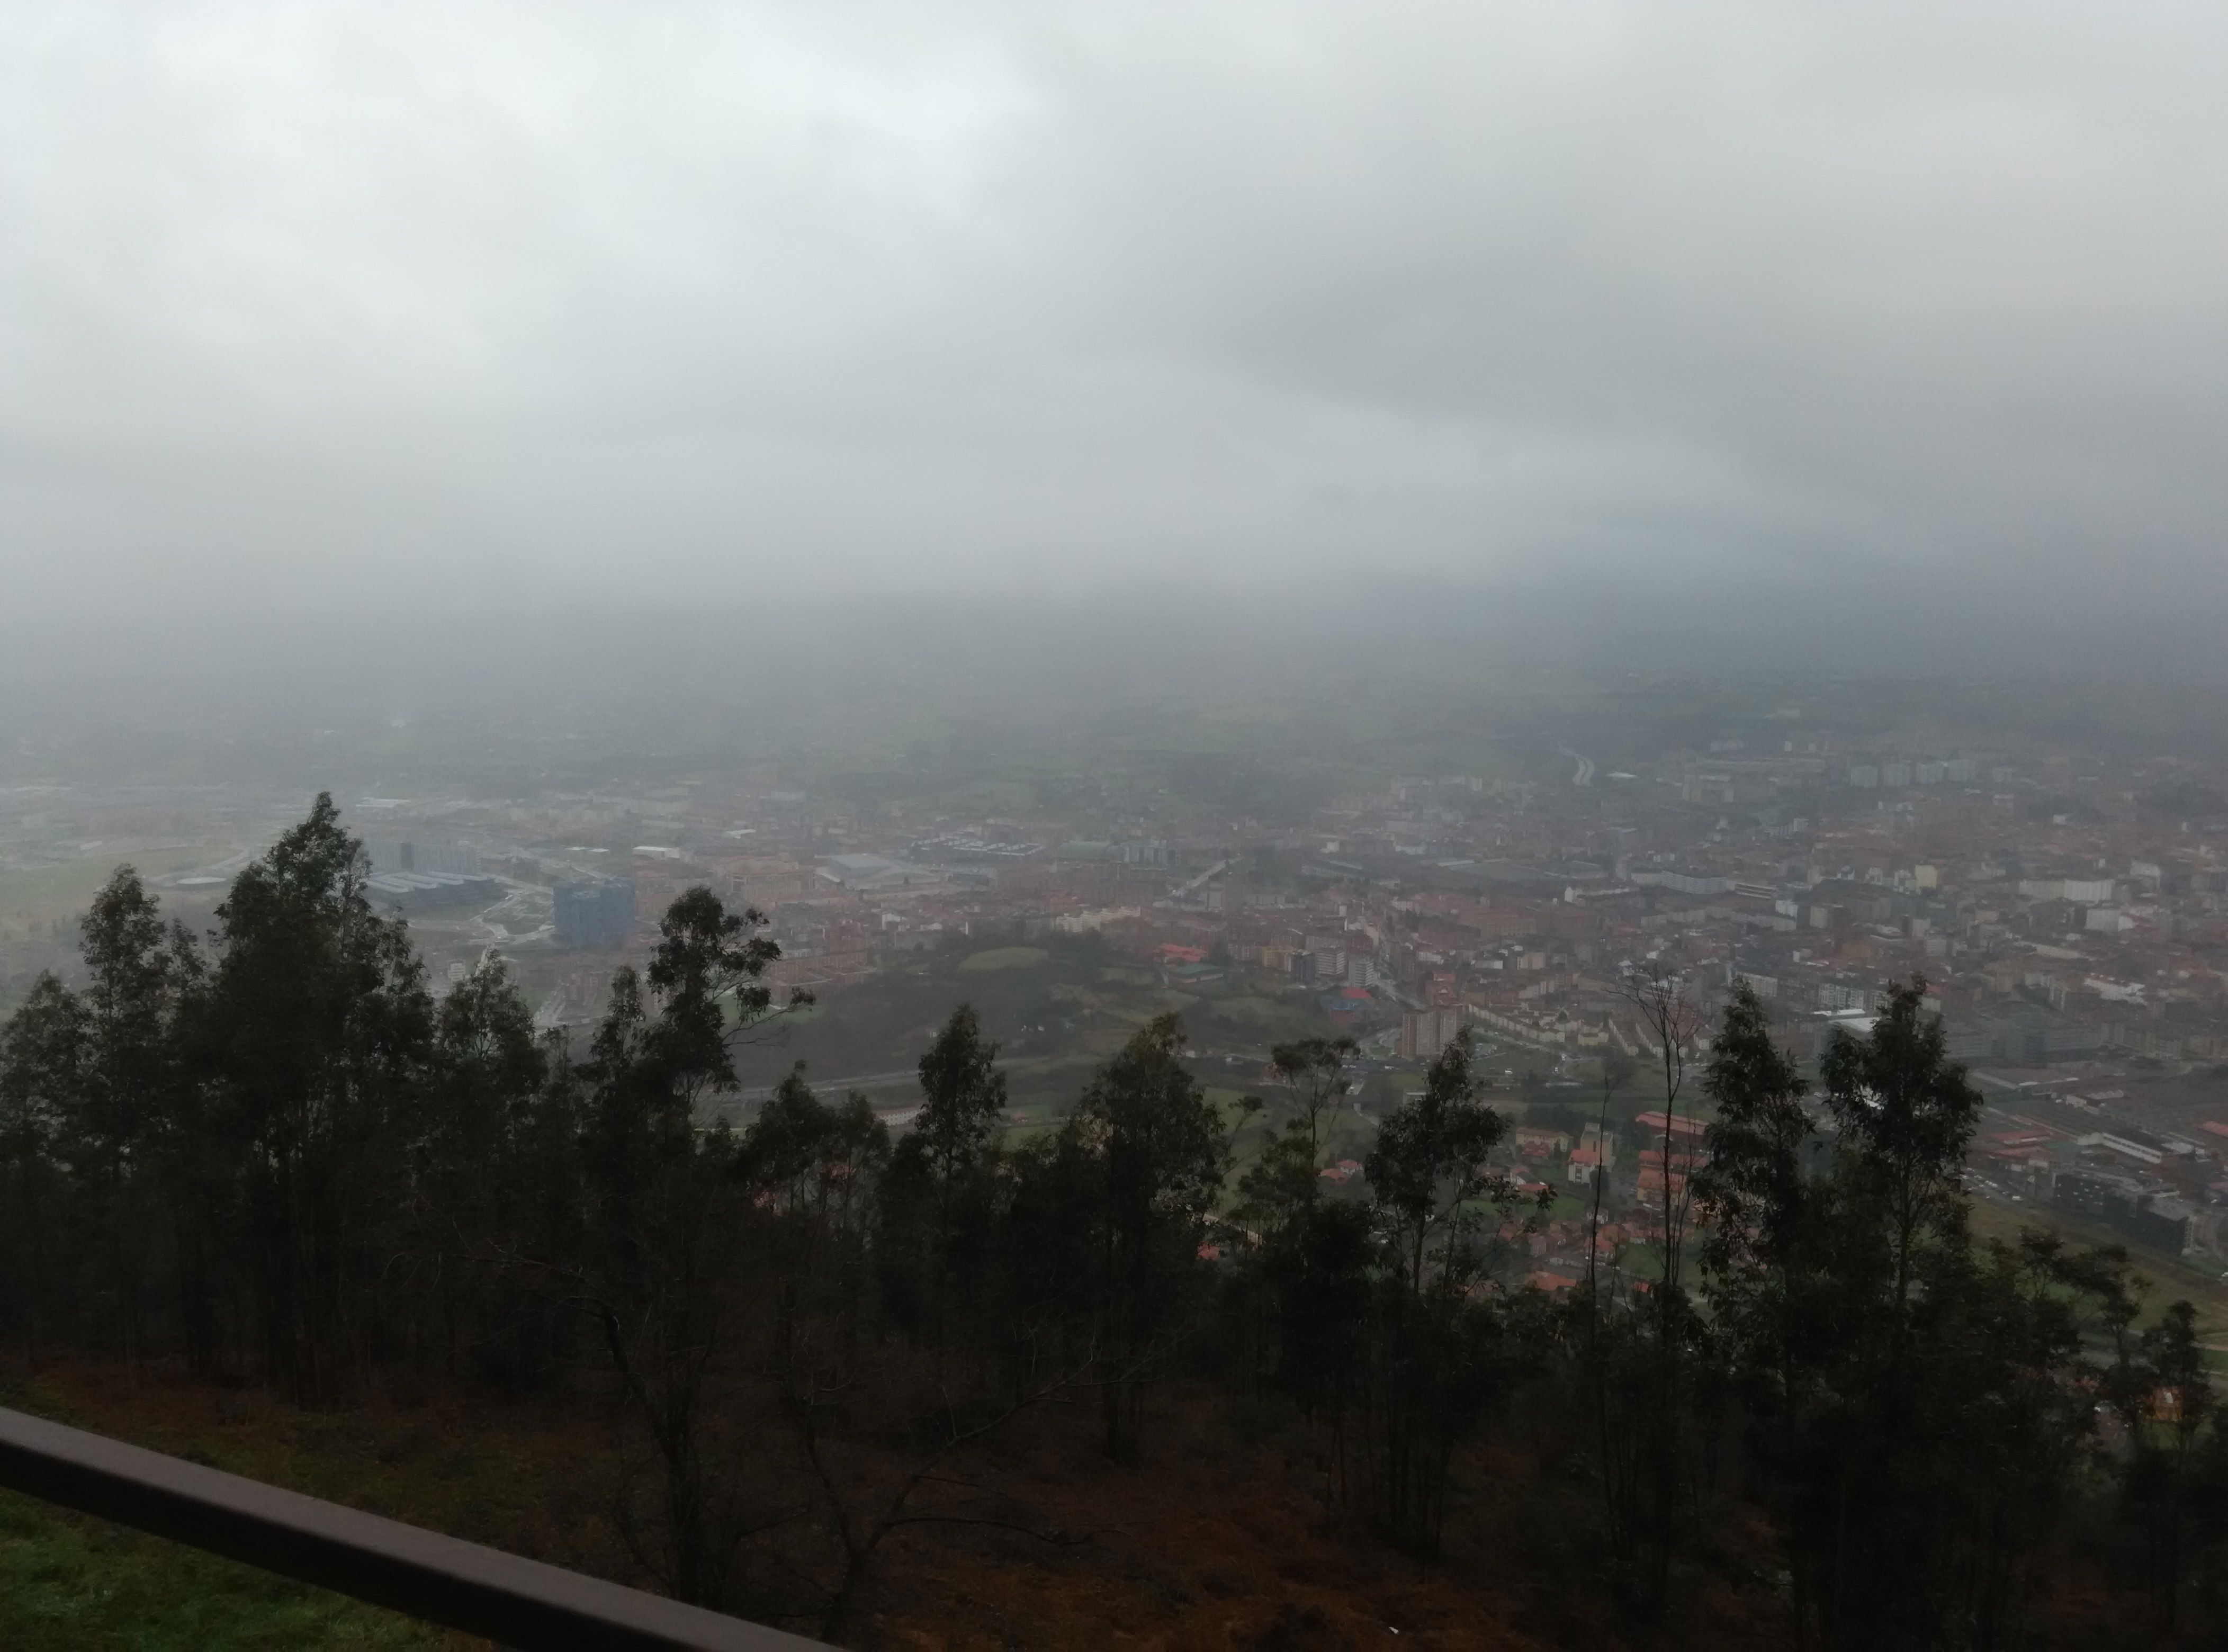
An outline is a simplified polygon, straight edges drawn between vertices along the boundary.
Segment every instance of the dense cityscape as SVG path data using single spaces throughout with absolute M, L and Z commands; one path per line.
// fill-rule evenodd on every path
M 1737 977 L 1756 990 L 1789 1048 L 1813 1061 L 1833 1028 L 1863 1028 L 1892 981 L 1917 974 L 1988 1105 L 1971 1157 L 1972 1188 L 1991 1203 L 2085 1220 L 2161 1254 L 2228 1263 L 2228 787 L 2211 764 L 2168 756 L 2131 761 L 2033 740 L 1834 734 L 1791 703 L 1738 720 L 1719 738 L 1609 767 L 1572 748 L 1531 757 L 1532 777 L 1415 774 L 1357 784 L 1285 815 L 1239 815 L 1144 782 L 1111 796 L 1080 774 L 972 788 L 1037 805 L 955 815 L 937 777 L 880 781 L 886 797 L 747 774 L 518 798 L 343 797 L 343 816 L 365 844 L 371 900 L 410 919 L 439 990 L 499 954 L 526 989 L 543 1030 L 592 1027 L 615 964 L 645 956 L 665 906 L 695 884 L 764 912 L 782 955 L 770 978 L 820 997 L 819 1020 L 747 1056 L 755 1092 L 801 1057 L 823 1085 L 861 1087 L 901 1122 L 912 1073 L 880 998 L 909 989 L 925 1023 L 939 994 L 982 996 L 1040 1119 L 1067 1075 L 1158 1008 L 1185 1014 L 1197 1054 L 1232 1089 L 1258 1084 L 1271 1045 L 1306 1035 L 1354 1037 L 1359 1114 L 1382 1110 L 1457 1035 L 1474 1038 L 1506 1088 L 1584 1109 L 1610 1051 L 1646 1062 L 1655 1047 L 1629 990 L 1635 966 L 1671 959 L 1712 1010 Z M 286 798 L 23 783 L 6 791 L 6 977 L 18 990 L 39 968 L 69 966 L 73 912 L 59 896 L 128 858 L 177 910 L 206 911 L 254 847 L 236 822 L 285 817 Z M 1615 1209 L 1660 1201 L 1664 1168 L 1572 1127 L 1521 1137 L 1522 1170 L 1545 1185 L 1584 1191 L 1599 1163 Z M 1551 1228 L 1540 1277 L 1567 1289 L 1585 1247 L 1578 1224 Z M 1060 949 L 1089 939 L 1095 962 L 1079 976 Z

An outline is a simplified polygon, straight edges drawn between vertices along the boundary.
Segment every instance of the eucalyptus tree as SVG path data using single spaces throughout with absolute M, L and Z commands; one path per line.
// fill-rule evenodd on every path
M 418 1233 L 406 1280 L 415 1288 L 415 1305 L 431 1315 L 431 1340 L 452 1371 L 466 1347 L 480 1373 L 507 1383 L 535 1380 L 546 1374 L 566 1341 L 565 1317 L 536 1299 L 493 1287 L 488 1263 L 518 1255 L 560 1255 L 576 1252 L 580 1240 L 582 1177 L 578 1085 L 560 1032 L 541 1035 L 504 961 L 490 957 L 439 1001 L 434 1020 L 432 1057 L 412 1153 L 413 1211 Z
M 193 1230 L 206 1216 L 191 1188 L 200 1120 L 199 1097 L 181 1061 L 181 1017 L 190 1010 L 205 969 L 191 933 L 180 925 L 167 925 L 133 868 L 120 866 L 94 899 L 79 932 L 88 980 L 83 994 L 92 1056 L 80 1105 L 60 1146 L 78 1185 L 82 1219 L 92 1231 L 102 1281 L 101 1295 L 134 1369 L 142 1359 L 161 1253 L 173 1244 L 189 1256 L 194 1299 L 202 1293 L 202 1236 Z M 188 1314 L 200 1317 L 198 1300 Z
M 999 1047 L 983 1036 L 976 1010 L 964 1002 L 954 1009 L 918 1064 L 922 1102 L 910 1129 L 894 1148 L 879 1200 L 878 1261 L 884 1295 L 898 1321 L 932 1343 L 942 1344 L 954 1334 L 954 1315 L 972 1322 L 984 1311 L 996 1249 L 994 1228 L 1001 1185 L 994 1171 L 997 1141 L 1008 1105 L 1005 1074 L 996 1064 Z
M 744 1404 L 752 1358 L 767 1342 L 767 1278 L 752 1265 L 758 1244 L 756 1194 L 771 1189 L 751 1175 L 750 1156 L 724 1121 L 707 1121 L 709 1103 L 738 1089 L 733 1049 L 771 1013 L 772 992 L 764 973 L 781 955 L 755 910 L 731 912 L 709 888 L 688 889 L 666 912 L 646 972 L 620 968 L 582 1070 L 586 1220 L 579 1252 L 570 1264 L 541 1269 L 599 1321 L 622 1396 L 652 1450 L 655 1490 L 629 1534 L 643 1560 L 683 1600 L 714 1604 L 723 1598 L 738 1546 L 764 1512 L 751 1493 L 763 1447 Z M 780 1116 L 760 1133 L 758 1158 L 769 1162 Z
M 1466 1037 L 1448 1046 L 1428 1071 L 1425 1090 L 1385 1120 L 1364 1169 L 1373 1195 L 1386 1263 L 1373 1294 L 1368 1362 L 1373 1474 L 1380 1518 L 1394 1540 L 1419 1552 L 1437 1549 L 1444 1514 L 1446 1479 L 1454 1447 L 1494 1397 L 1508 1372 L 1501 1316 L 1477 1295 L 1499 1228 L 1515 1211 L 1514 1185 L 1489 1159 L 1507 1132 L 1506 1120 L 1482 1102 Z
M 1820 1064 L 1828 1154 L 1803 1102 L 1803 1087 L 1749 994 L 1733 995 L 1705 1083 L 1719 1111 L 1697 1195 L 1713 1229 L 1703 1252 L 1706 1289 L 1735 1392 L 1749 1414 L 1751 1456 L 1787 1553 L 1798 1629 L 1834 1648 L 2016 1644 L 2058 1521 L 2074 1493 L 2097 1386 L 2080 1371 L 2084 1322 L 2124 1326 L 2133 1316 L 2123 1257 L 2071 1253 L 2056 1239 L 2032 1234 L 2013 1245 L 1974 1243 L 1961 1170 L 1979 1103 L 1916 978 L 1894 984 L 1867 1035 L 1836 1034 Z
M 1264 1372 L 1297 1399 L 1310 1417 L 1326 1408 L 1337 1418 L 1353 1380 L 1368 1254 L 1369 1210 L 1357 1201 L 1325 1197 L 1323 1174 L 1331 1151 L 1328 1117 L 1353 1089 L 1345 1068 L 1359 1051 L 1353 1038 L 1308 1039 L 1273 1047 L 1270 1066 L 1296 1105 L 1279 1128 L 1265 1130 L 1258 1156 L 1239 1180 L 1231 1220 L 1243 1246 L 1244 1266 L 1233 1293 L 1235 1337 L 1249 1377 Z M 1247 1098 L 1248 1115 L 1263 1110 L 1258 1098 Z
M 239 875 L 218 911 L 217 952 L 194 1040 L 211 1099 L 207 1122 L 236 1165 L 264 1366 L 281 1385 L 304 1400 L 325 1400 L 376 1354 L 382 1334 L 376 1287 L 388 1259 L 404 1245 L 408 1143 L 416 1130 L 432 1054 L 432 1006 L 404 920 L 374 910 L 362 848 L 343 829 L 329 794 L 319 794 L 309 816 Z
M 1839 1131 L 1842 1171 L 1854 1197 L 1879 1213 L 1880 1220 L 1867 1226 L 1886 1268 L 1892 1358 L 1899 1362 L 1908 1341 L 1913 1295 L 1927 1252 L 1953 1252 L 1965 1244 L 1968 1205 L 1961 1181 L 1965 1153 L 1982 1103 L 1962 1067 L 1947 1058 L 1943 1020 L 1928 1008 L 1923 977 L 1893 984 L 1869 1034 L 1861 1039 L 1837 1028 L 1820 1061 L 1822 1098 Z M 1899 1368 L 1891 1367 L 1889 1380 L 1899 1380 Z
M 1187 1036 L 1179 1016 L 1167 1013 L 1146 1023 L 1090 1082 L 1040 1175 L 1051 1176 L 1076 1196 L 1065 1218 L 1081 1240 L 1082 1287 L 1102 1399 L 1104 1449 L 1111 1457 L 1127 1458 L 1137 1453 L 1143 1397 L 1149 1374 L 1168 1353 L 1200 1265 L 1199 1254 L 1230 1164 L 1231 1151 L 1223 1121 L 1181 1059 Z
M 80 1252 L 68 1224 L 71 1191 L 56 1151 L 58 1140 L 88 1089 L 93 1057 L 88 1013 L 82 1001 L 50 972 L 36 978 L 26 1000 L 0 1028 L 0 1312 L 6 1328 L 22 1339 L 26 1365 L 35 1365 L 44 1344 L 71 1326 Z

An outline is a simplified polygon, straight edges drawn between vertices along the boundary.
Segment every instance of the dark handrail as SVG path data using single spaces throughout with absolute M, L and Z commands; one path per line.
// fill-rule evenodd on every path
M 822 1643 L 151 1451 L 0 1407 L 0 1485 L 426 1620 L 518 1648 L 607 1652 L 803 1652 Z

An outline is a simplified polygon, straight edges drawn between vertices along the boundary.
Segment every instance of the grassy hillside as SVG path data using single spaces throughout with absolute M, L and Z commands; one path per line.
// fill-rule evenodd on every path
M 1533 1648 L 1624 1645 L 1585 1578 L 1585 1494 L 1559 1469 L 1554 1442 L 1501 1438 L 1466 1455 L 1454 1489 L 1463 1506 L 1461 1546 L 1435 1563 L 1402 1557 L 1325 1502 L 1329 1444 L 1273 1401 L 1232 1402 L 1172 1381 L 1150 1403 L 1145 1461 L 1117 1466 L 1098 1451 L 1088 1406 L 1047 1408 L 951 1467 L 1021 1527 L 919 1527 L 893 1540 L 851 1642 L 864 1647 Z M 339 1413 L 299 1413 L 253 1393 L 157 1380 L 134 1389 L 114 1370 L 82 1365 L 49 1369 L 6 1396 L 24 1408 L 295 1488 L 625 1581 L 643 1582 L 608 1515 L 617 1461 L 593 1388 L 515 1402 L 454 1386 L 380 1394 Z M 253 1647 L 461 1648 L 479 1644 L 183 1549 L 10 1497 L 0 1500 L 0 1647 L 39 1649 Z M 1729 1559 L 1724 1575 L 1699 1580 L 1695 1621 L 1680 1626 L 1689 1644 L 1765 1646 L 1771 1600 L 1743 1565 Z

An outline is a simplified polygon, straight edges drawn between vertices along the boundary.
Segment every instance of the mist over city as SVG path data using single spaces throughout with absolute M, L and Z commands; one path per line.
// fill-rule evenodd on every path
M 2203 1648 L 2228 1623 L 2228 123 L 2218 93 L 2228 19 L 2199 6 L 696 4 L 0 4 L 0 1642 L 36 1646 L 754 1646 Z

